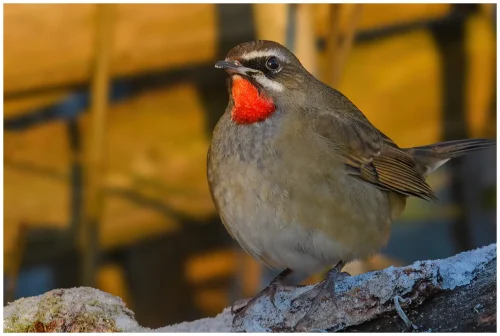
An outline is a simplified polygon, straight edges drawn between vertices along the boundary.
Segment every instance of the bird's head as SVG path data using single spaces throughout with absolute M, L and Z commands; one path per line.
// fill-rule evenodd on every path
M 294 95 L 301 92 L 300 88 L 304 87 L 304 80 L 310 76 L 293 53 L 283 46 L 276 42 L 260 40 L 243 43 L 233 48 L 228 54 L 224 61 L 220 61 L 215 64 L 215 68 L 224 69 L 229 75 L 229 92 L 232 105 L 231 117 L 233 121 L 239 124 L 250 124 L 263 121 L 272 115 L 278 107 L 288 104 L 287 100 L 293 99 Z

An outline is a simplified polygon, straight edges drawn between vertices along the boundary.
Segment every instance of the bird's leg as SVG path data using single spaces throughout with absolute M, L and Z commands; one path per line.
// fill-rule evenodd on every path
M 234 304 L 231 309 L 231 312 L 236 315 L 244 315 L 249 308 L 257 302 L 257 300 L 263 296 L 269 296 L 272 304 L 276 309 L 275 300 L 275 295 L 278 289 L 284 287 L 283 282 L 293 271 L 288 268 L 284 270 L 273 279 L 268 286 L 263 289 L 259 294 L 255 296 L 247 302 L 245 306 L 241 307 L 234 311 Z
M 299 331 L 303 325 L 307 322 L 312 314 L 319 308 L 320 304 L 326 293 L 330 293 L 332 299 L 334 304 L 337 305 L 336 301 L 337 299 L 335 292 L 335 283 L 341 280 L 350 275 L 346 272 L 340 272 L 346 263 L 344 261 L 340 261 L 336 266 L 329 270 L 324 280 L 319 283 L 312 289 L 296 298 L 292 301 L 292 305 L 299 301 L 305 299 L 305 297 L 309 297 L 313 296 L 312 302 L 309 309 L 305 315 L 297 322 L 294 329 Z
M 332 270 L 331 269 L 328 273 L 329 277 L 333 269 L 335 271 L 334 276 L 336 281 L 340 281 L 349 276 L 352 276 L 347 272 L 342 272 L 343 267 L 347 264 L 345 263 L 347 262 L 341 261 L 336 265 L 334 266 Z
M 345 272 L 341 272 L 341 269 L 345 266 L 345 262 L 341 261 L 328 271 L 326 276 L 324 280 L 319 283 L 312 289 L 300 295 L 292 300 L 292 306 L 299 302 L 311 297 L 316 297 L 318 290 L 320 290 L 328 284 L 327 282 L 330 281 L 334 284 L 337 281 L 339 281 L 350 275 L 349 273 Z M 335 288 L 333 287 L 333 293 Z

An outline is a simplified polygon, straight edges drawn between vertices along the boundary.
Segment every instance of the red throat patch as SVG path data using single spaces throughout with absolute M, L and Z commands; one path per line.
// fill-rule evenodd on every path
M 233 121 L 239 124 L 250 124 L 264 120 L 272 114 L 275 110 L 275 106 L 271 99 L 260 94 L 255 86 L 247 80 L 237 75 L 234 75 L 232 81 L 232 93 L 234 104 L 231 115 Z

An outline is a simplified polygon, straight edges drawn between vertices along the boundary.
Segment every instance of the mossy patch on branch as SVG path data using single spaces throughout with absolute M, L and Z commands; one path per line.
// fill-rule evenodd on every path
M 24 298 L 18 300 L 4 308 L 4 332 L 106 332 L 137 331 L 141 329 L 135 320 L 132 312 L 126 308 L 121 299 L 95 289 L 86 287 L 67 289 L 57 289 L 36 297 Z

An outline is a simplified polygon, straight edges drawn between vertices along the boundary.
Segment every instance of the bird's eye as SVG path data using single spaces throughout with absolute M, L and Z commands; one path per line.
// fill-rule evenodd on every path
M 266 67 L 271 70 L 275 71 L 279 69 L 280 67 L 280 65 L 277 58 L 273 56 L 269 58 L 268 58 L 266 62 Z

